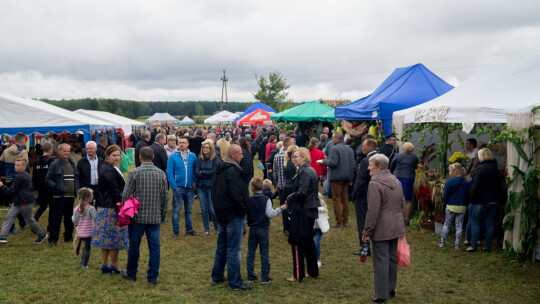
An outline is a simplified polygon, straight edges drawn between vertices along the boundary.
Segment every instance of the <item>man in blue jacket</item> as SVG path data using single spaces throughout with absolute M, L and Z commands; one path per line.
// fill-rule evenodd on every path
M 184 206 L 186 234 L 194 236 L 198 235 L 192 228 L 192 209 L 194 198 L 194 191 L 196 187 L 196 181 L 194 175 L 194 167 L 197 160 L 197 156 L 188 150 L 189 142 L 187 137 L 181 136 L 178 140 L 178 151 L 174 153 L 169 157 L 167 165 L 167 176 L 170 186 L 173 190 L 173 205 L 172 216 L 173 236 L 178 238 L 179 232 L 179 216 L 182 205 L 184 201 Z

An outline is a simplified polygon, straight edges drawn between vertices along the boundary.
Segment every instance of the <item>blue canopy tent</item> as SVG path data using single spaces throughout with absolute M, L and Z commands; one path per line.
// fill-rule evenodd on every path
M 261 109 L 269 113 L 277 113 L 276 111 L 269 106 L 261 102 L 257 102 L 249 107 L 237 118 L 232 122 L 232 124 L 236 124 L 236 122 L 257 110 Z
M 421 64 L 417 64 L 412 66 L 395 69 L 393 73 L 369 96 L 346 105 L 336 107 L 335 120 L 347 119 L 350 120 L 382 120 L 385 134 L 392 133 L 392 116 L 393 112 L 409 108 L 426 102 L 444 94 L 454 88 Z
M 335 109 L 335 119 L 338 120 L 357 120 L 358 113 L 355 112 L 357 108 L 360 108 L 362 104 L 365 100 L 371 96 L 372 95 L 367 96 L 359 99 L 344 105 L 336 106 Z
M 52 131 L 58 134 L 67 131 L 71 133 L 75 133 L 82 130 L 85 142 L 91 140 L 91 130 L 115 130 L 115 124 L 75 113 L 41 101 L 2 94 L 0 99 L 0 134 L 4 133 L 12 135 L 19 132 L 31 135 L 35 132 L 42 134 Z

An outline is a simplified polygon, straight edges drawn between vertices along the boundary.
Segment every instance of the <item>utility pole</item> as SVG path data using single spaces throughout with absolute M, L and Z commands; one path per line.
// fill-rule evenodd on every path
M 221 78 L 222 82 L 222 86 L 221 105 L 221 111 L 223 111 L 223 97 L 225 93 L 226 106 L 226 110 L 228 111 L 229 110 L 228 103 L 227 84 L 226 84 L 228 80 L 226 77 L 225 72 L 225 70 L 223 70 L 223 77 Z

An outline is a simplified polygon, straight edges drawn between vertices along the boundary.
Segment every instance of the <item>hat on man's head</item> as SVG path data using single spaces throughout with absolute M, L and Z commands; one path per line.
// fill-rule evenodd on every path
M 392 133 L 390 134 L 385 137 L 387 139 L 385 140 L 392 139 L 396 139 L 396 137 L 394 133 Z

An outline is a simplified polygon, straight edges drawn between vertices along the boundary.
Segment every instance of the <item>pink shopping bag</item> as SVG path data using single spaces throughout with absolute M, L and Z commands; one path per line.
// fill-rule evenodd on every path
M 410 249 L 408 244 L 407 243 L 405 236 L 398 238 L 397 257 L 397 264 L 404 267 L 408 267 L 410 264 Z

